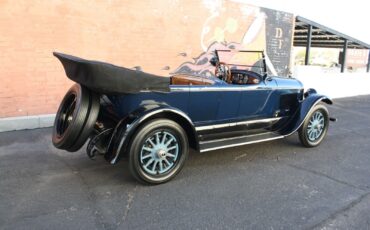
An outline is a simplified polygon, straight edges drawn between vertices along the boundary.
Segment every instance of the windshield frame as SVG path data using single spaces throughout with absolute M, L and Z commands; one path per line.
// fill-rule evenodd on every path
M 261 68 L 263 72 L 261 73 L 263 74 L 256 73 L 264 77 L 268 76 L 267 75 L 267 68 L 264 51 L 258 50 L 229 50 L 223 49 L 221 50 L 215 50 L 215 56 L 217 59 L 219 63 L 220 61 L 220 57 L 219 52 L 234 52 L 251 53 L 257 53 L 261 54 L 263 67 L 262 65 L 262 67 L 254 65 L 235 64 L 231 63 L 225 63 L 229 65 L 239 66 L 250 67 Z M 251 71 L 254 72 L 256 71 Z

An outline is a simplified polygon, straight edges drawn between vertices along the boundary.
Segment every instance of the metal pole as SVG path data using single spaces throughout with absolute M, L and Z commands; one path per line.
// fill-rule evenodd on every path
M 312 25 L 309 25 L 307 35 L 306 51 L 305 56 L 305 65 L 309 65 L 310 51 L 311 46 L 312 34 Z
M 368 56 L 367 70 L 368 73 L 370 70 L 370 50 L 367 51 L 369 51 Z
M 348 40 L 346 39 L 344 39 L 343 51 L 342 56 L 343 54 L 342 59 L 341 68 L 341 72 L 342 74 L 345 70 L 346 64 L 346 56 L 348 44 Z

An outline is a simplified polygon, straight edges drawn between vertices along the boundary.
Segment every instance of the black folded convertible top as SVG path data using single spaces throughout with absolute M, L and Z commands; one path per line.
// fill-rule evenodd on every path
M 52 52 L 61 62 L 65 70 L 66 74 L 70 79 L 95 91 L 107 94 L 114 93 L 137 93 L 141 91 L 158 91 L 167 92 L 169 91 L 170 79 L 169 77 L 163 77 L 139 71 L 117 66 L 107 63 L 97 61 L 87 60 L 78 57 L 56 52 Z

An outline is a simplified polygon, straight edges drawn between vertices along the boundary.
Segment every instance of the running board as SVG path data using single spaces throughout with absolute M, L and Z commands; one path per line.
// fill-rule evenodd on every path
M 201 152 L 205 152 L 220 149 L 239 146 L 244 145 L 256 143 L 273 140 L 283 138 L 284 136 L 276 134 L 271 132 L 266 132 L 268 133 L 264 133 L 253 135 L 249 135 L 236 137 L 219 139 L 207 141 L 203 141 L 199 143 L 200 151 Z

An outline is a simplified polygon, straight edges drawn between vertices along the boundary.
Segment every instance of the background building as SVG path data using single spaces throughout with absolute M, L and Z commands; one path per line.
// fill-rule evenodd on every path
M 304 83 L 305 87 L 317 89 L 321 93 L 333 97 L 339 97 L 369 94 L 370 77 L 364 73 L 370 69 L 368 49 L 370 45 L 347 35 L 305 18 L 284 12 L 247 4 L 239 0 L 189 0 L 185 1 L 167 0 L 139 1 L 124 0 L 120 1 L 100 1 L 94 0 L 64 1 L 56 0 L 35 2 L 24 0 L 10 1 L 2 0 L 0 6 L 0 131 L 51 126 L 58 106 L 67 89 L 74 83 L 65 76 L 61 63 L 52 55 L 53 51 L 63 52 L 88 59 L 104 61 L 118 65 L 163 76 L 169 76 L 179 73 L 199 75 L 212 75 L 215 69 L 208 63 L 215 49 L 265 50 L 270 74 L 284 76 L 292 75 Z M 243 59 L 244 63 L 250 61 L 239 56 L 231 55 L 231 61 Z M 345 78 L 351 77 L 352 81 L 342 81 Z M 345 73 L 338 75 L 340 71 Z
M 26 116 L 55 113 L 61 99 L 72 83 L 65 75 L 62 66 L 57 59 L 52 56 L 53 51 L 63 52 L 90 59 L 100 60 L 164 76 L 168 76 L 175 73 L 211 74 L 213 70 L 208 62 L 211 52 L 215 49 L 242 49 L 265 50 L 278 74 L 287 75 L 289 68 L 294 16 L 291 14 L 231 1 L 201 1 L 197 0 L 181 1 L 164 0 L 146 1 L 40 1 L 17 0 L 18 1 L 0 1 L 0 106 L 1 104 L 0 117 Z

